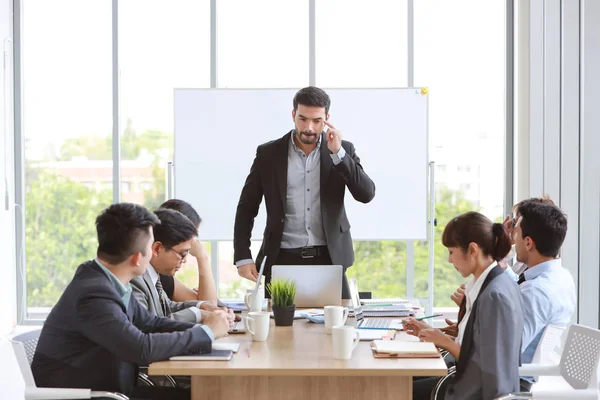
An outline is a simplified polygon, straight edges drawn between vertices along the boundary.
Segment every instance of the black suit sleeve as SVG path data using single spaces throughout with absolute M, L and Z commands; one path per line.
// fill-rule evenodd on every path
M 210 351 L 211 341 L 207 334 L 201 327 L 157 317 L 153 317 L 134 300 L 130 301 L 129 307 L 134 307 L 133 313 L 135 324 L 130 321 L 124 311 L 121 304 L 107 288 L 100 287 L 93 291 L 88 291 L 77 298 L 77 321 L 80 331 L 86 337 L 124 361 L 147 365 L 153 362 L 167 359 L 172 356 L 184 354 Z
M 360 159 L 356 153 L 353 144 L 349 142 L 343 143 L 348 145 L 343 147 L 347 153 L 340 164 L 334 166 L 333 168 L 340 173 L 354 199 L 363 203 L 368 203 L 375 197 L 375 184 L 364 171 L 360 163 Z
M 241 193 L 236 212 L 234 231 L 234 260 L 251 259 L 252 255 L 250 249 L 252 229 L 254 224 L 254 220 L 257 215 L 263 196 L 263 189 L 260 176 L 260 154 L 261 146 L 257 148 L 256 156 L 251 167 Z

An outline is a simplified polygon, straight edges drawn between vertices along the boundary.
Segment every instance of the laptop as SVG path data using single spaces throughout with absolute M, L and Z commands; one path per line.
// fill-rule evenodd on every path
M 341 265 L 272 265 L 272 279 L 287 279 L 296 282 L 296 294 L 294 302 L 297 308 L 322 308 L 328 305 L 341 305 L 342 289 L 343 269 Z
M 403 330 L 402 319 L 382 318 L 365 318 L 363 311 L 355 278 L 353 277 L 348 280 L 351 301 L 354 312 L 357 329 L 382 330 Z

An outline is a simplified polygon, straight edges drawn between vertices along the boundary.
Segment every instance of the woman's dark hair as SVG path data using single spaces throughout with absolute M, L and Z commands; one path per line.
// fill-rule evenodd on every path
M 98 246 L 97 255 L 111 264 L 118 264 L 125 261 L 131 256 L 139 252 L 146 256 L 146 250 L 150 235 L 150 228 L 160 226 L 160 221 L 154 214 L 144 207 L 140 205 L 129 203 L 121 203 L 111 205 L 100 214 L 96 219 L 96 228 L 98 240 Z
M 442 242 L 445 247 L 460 247 L 464 254 L 468 248 L 470 243 L 476 243 L 485 256 L 491 256 L 494 260 L 499 261 L 503 259 L 509 252 L 511 248 L 511 241 L 507 230 L 502 223 L 492 223 L 492 221 L 483 215 L 477 212 L 467 212 L 451 220 L 445 227 L 442 237 Z
M 176 199 L 171 199 L 161 204 L 159 208 L 169 209 L 178 211 L 183 214 L 198 228 L 202 220 L 199 215 L 193 207 L 188 203 L 182 200 Z
M 319 88 L 313 86 L 309 86 L 301 89 L 295 94 L 293 101 L 293 107 L 296 112 L 299 104 L 306 106 L 322 107 L 325 108 L 325 114 L 327 115 L 329 111 L 331 102 L 329 95 L 323 90 Z

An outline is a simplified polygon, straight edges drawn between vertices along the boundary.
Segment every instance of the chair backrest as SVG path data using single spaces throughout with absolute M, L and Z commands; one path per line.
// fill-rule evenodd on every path
M 597 387 L 597 370 L 600 359 L 600 331 L 595 329 L 576 324 L 572 324 L 569 329 L 560 364 L 560 369 L 562 377 L 575 389 L 584 389 Z
M 533 364 L 558 364 L 560 360 L 562 350 L 561 345 L 562 343 L 561 338 L 568 327 L 552 325 L 548 325 L 545 329 L 539 342 L 531 362 Z
M 24 400 L 25 384 L 22 374 L 20 370 L 18 361 L 13 348 L 13 342 L 7 339 L 0 339 L 0 384 L 1 392 L 0 396 L 4 399 L 15 399 Z
M 25 384 L 28 388 L 32 387 L 36 387 L 35 381 L 32 372 L 24 344 L 22 342 L 12 341 L 13 352 L 16 358 L 18 366 Z
M 11 338 L 12 341 L 19 342 L 23 344 L 27 357 L 29 363 L 31 366 L 35 352 L 40 334 L 41 334 L 41 329 L 35 329 L 35 330 L 21 334 Z

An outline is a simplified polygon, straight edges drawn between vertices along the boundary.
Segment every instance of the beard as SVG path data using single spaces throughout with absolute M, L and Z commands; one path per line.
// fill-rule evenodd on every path
M 303 131 L 297 131 L 297 136 L 300 142 L 304 144 L 309 145 L 315 144 L 317 143 L 319 138 L 319 134 L 313 132 Z

